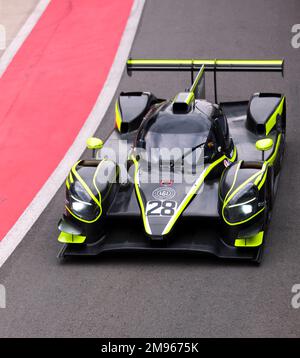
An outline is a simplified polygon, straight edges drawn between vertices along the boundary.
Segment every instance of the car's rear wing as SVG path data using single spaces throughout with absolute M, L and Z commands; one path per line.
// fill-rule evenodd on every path
M 255 60 L 233 59 L 128 59 L 127 64 L 127 70 L 129 73 L 133 71 L 195 71 L 200 70 L 202 65 L 205 65 L 205 71 L 247 71 L 281 72 L 283 75 L 284 67 L 284 60 Z
M 253 72 L 280 72 L 283 76 L 284 72 L 284 60 L 265 60 L 227 59 L 133 59 L 129 58 L 127 62 L 127 72 L 130 76 L 133 71 L 191 71 L 191 82 L 194 83 L 194 71 L 200 71 L 203 65 L 205 72 L 209 71 L 214 72 L 214 83 L 215 101 L 217 104 L 217 93 L 216 72 L 236 72 L 240 71 Z

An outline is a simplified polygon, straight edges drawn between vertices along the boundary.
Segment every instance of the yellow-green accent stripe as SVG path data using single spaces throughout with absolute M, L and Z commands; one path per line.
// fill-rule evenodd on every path
M 73 183 L 74 182 L 73 177 L 71 172 L 70 171 L 69 176 L 70 183 Z
M 276 123 L 277 117 L 277 115 L 282 115 L 284 100 L 285 102 L 285 98 L 284 96 L 276 109 L 266 123 L 266 135 L 268 135 Z
M 258 187 L 259 191 L 264 184 L 267 176 L 268 170 L 268 166 L 269 166 L 267 162 L 264 162 L 264 163 L 261 170 L 262 172 L 256 179 L 254 183 L 254 184 Z
M 82 161 L 78 161 L 71 169 L 74 176 L 76 177 L 83 187 L 99 207 L 101 207 L 101 203 L 100 202 L 94 195 L 88 186 L 78 173 L 76 170 L 77 165 Z M 97 186 L 96 188 L 99 194 L 99 192 Z M 94 184 L 94 180 L 93 178 L 93 182 Z M 101 165 L 102 161 L 100 164 Z M 98 167 L 97 170 L 99 167 L 98 165 Z
M 142 217 L 144 225 L 145 230 L 147 234 L 151 235 L 152 232 L 151 231 L 150 226 L 148 220 L 146 216 L 144 204 L 143 202 L 139 188 L 139 171 L 138 173 L 139 166 L 138 162 L 134 156 L 132 155 L 131 157 L 134 163 L 135 167 L 134 177 L 134 181 L 135 189 L 140 206 L 141 210 Z
M 227 158 L 226 154 L 224 155 L 217 160 L 206 168 L 202 173 L 188 193 L 185 198 L 179 206 L 175 213 L 170 220 L 166 226 L 162 234 L 165 235 L 169 233 L 172 228 L 179 217 L 198 190 L 204 181 L 206 177 L 211 171 L 213 169 L 224 160 L 226 159 L 232 162 L 234 162 L 235 161 L 237 152 L 236 153 L 236 148 L 234 148 L 234 152 L 232 158 Z
M 131 59 L 127 61 L 128 66 L 129 65 L 187 65 L 219 65 L 266 65 L 283 66 L 283 60 L 260 60 L 238 59 L 240 60 L 232 59 L 217 59 L 215 60 L 209 59 L 154 59 Z
M 117 98 L 115 105 L 115 117 L 116 115 L 115 119 L 117 128 L 120 132 L 121 128 L 122 118 L 119 107 L 118 100 Z
M 194 93 L 198 84 L 204 73 L 204 68 L 205 70 L 204 64 L 197 75 L 196 79 L 195 79 L 193 84 L 192 85 L 190 89 L 190 91 Z
M 275 149 L 273 153 L 268 160 L 265 161 L 271 165 L 273 165 L 278 153 L 279 148 L 281 140 L 282 135 L 280 132 L 277 138 Z
M 65 232 L 61 232 L 58 238 L 58 241 L 62 243 L 66 243 L 79 244 L 84 243 L 85 239 L 86 241 L 86 236 L 77 235 L 73 235 Z
M 192 92 L 190 92 L 187 97 L 185 101 L 188 105 L 189 104 L 192 103 L 190 102 L 194 100 L 194 93 Z
M 261 245 L 263 241 L 264 232 L 262 231 L 257 234 L 250 237 L 236 239 L 234 245 L 237 247 L 256 247 Z
M 224 200 L 226 200 L 226 199 L 229 195 L 232 190 L 233 189 L 236 182 L 237 177 L 239 169 L 240 169 L 242 162 L 243 161 L 239 161 L 238 165 L 237 166 L 236 171 L 235 173 L 233 182 L 229 190 L 226 195 Z
M 255 179 L 261 174 L 263 173 L 263 169 L 261 169 L 261 170 L 251 176 L 245 181 L 236 189 L 225 199 L 223 204 L 222 211 L 222 216 L 224 220 L 228 225 L 233 226 L 242 224 L 252 219 L 262 212 L 264 209 L 265 211 L 265 207 L 264 207 L 256 213 L 250 217 L 242 221 L 234 223 L 229 222 L 226 218 L 224 214 L 224 212 L 225 208 L 230 201 L 233 197 L 238 192 L 247 184 Z
M 72 212 L 68 206 L 65 206 L 66 210 L 74 217 L 78 220 L 87 223 L 92 223 L 98 220 L 102 213 L 101 199 L 101 195 L 96 185 L 95 184 L 95 178 L 96 174 L 99 169 L 100 166 L 103 161 L 99 164 L 95 172 L 93 179 L 93 183 L 96 189 L 99 194 L 99 200 L 96 198 L 88 186 L 81 177 L 76 170 L 77 165 L 82 161 L 78 161 L 72 168 L 71 170 L 74 176 L 76 177 L 83 187 L 93 200 L 99 207 L 99 214 L 95 219 L 91 220 L 85 220 L 79 217 Z

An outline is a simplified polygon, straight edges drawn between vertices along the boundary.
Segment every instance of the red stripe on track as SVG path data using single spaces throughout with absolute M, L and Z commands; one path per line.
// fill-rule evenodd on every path
M 7 233 L 57 166 L 74 140 L 93 107 L 106 79 L 115 55 L 134 0 L 52 0 L 45 12 L 0 80 L 0 240 Z

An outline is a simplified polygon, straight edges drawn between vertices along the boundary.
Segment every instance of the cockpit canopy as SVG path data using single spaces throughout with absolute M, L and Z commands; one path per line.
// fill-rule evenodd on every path
M 201 111 L 196 107 L 188 113 L 178 114 L 173 113 L 170 103 L 161 107 L 151 116 L 145 119 L 140 128 L 137 138 L 137 147 L 143 148 L 147 152 L 147 156 L 151 157 L 151 161 L 157 162 L 159 160 L 165 161 L 162 154 L 166 150 L 172 151 L 172 155 L 175 162 L 182 159 L 186 155 L 195 151 L 199 148 L 204 149 L 206 157 L 213 155 L 213 147 L 215 140 L 214 134 L 212 128 L 211 111 Z M 208 106 L 208 102 L 205 101 L 205 106 Z

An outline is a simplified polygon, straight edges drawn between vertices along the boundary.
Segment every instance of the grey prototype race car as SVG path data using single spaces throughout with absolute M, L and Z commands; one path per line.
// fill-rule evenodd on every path
M 66 194 L 65 211 L 58 225 L 60 233 L 58 240 L 63 244 L 58 257 L 70 255 L 96 255 L 109 251 L 141 252 L 148 251 L 208 253 L 224 258 L 238 258 L 260 262 L 273 207 L 284 150 L 286 127 L 286 99 L 281 93 L 254 93 L 249 100 L 240 102 L 218 102 L 216 74 L 220 71 L 258 71 L 283 72 L 283 60 L 137 60 L 129 59 L 126 66 L 130 75 L 132 71 L 189 71 L 192 78 L 190 88 L 169 99 L 162 99 L 149 92 L 121 92 L 116 102 L 116 127 L 106 141 L 94 137 L 87 140 L 87 147 L 93 151 L 93 159 L 80 160 L 73 166 L 66 181 Z M 211 103 L 205 99 L 205 75 L 206 71 L 213 71 L 214 78 L 215 102 Z M 106 149 L 112 149 L 117 155 L 110 155 Z M 163 155 L 163 150 L 167 152 L 172 155 Z

